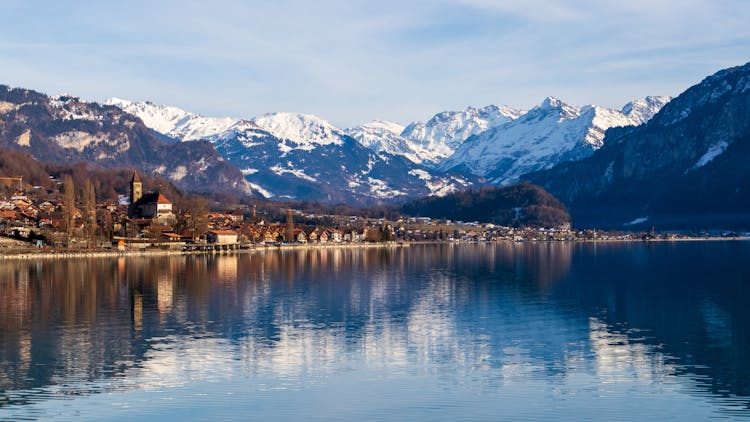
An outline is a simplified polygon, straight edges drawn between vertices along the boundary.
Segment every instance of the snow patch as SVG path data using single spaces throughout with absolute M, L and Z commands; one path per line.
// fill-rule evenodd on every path
M 30 147 L 31 131 L 27 128 L 22 134 L 17 137 L 16 142 L 19 146 Z
M 317 179 L 306 174 L 305 174 L 303 170 L 296 169 L 292 168 L 284 168 L 280 166 L 276 165 L 269 168 L 272 171 L 278 175 L 282 175 L 286 173 L 292 174 L 294 176 L 301 179 L 313 182 L 317 182 Z M 291 162 L 287 164 L 291 166 Z
M 367 181 L 370 186 L 370 193 L 375 197 L 387 199 L 405 195 L 405 193 L 391 188 L 387 183 L 382 180 L 370 177 L 368 177 Z
M 720 155 L 726 150 L 729 145 L 726 141 L 719 141 L 709 147 L 707 151 L 696 163 L 691 169 L 692 170 L 699 168 L 704 166 L 710 162 L 715 158 Z
M 187 174 L 187 169 L 186 167 L 181 165 L 181 166 L 176 167 L 174 171 L 169 174 L 170 179 L 178 182 L 182 180 Z
M 250 186 L 253 189 L 261 194 L 265 198 L 270 198 L 274 196 L 274 194 L 257 184 L 251 182 L 247 182 Z
M 416 176 L 422 180 L 427 181 L 433 180 L 432 179 L 432 175 L 430 175 L 427 171 L 419 169 L 409 170 L 408 174 L 415 176 Z
M 640 217 L 633 220 L 629 222 L 624 224 L 624 226 L 632 226 L 641 224 L 646 222 L 650 219 L 649 218 L 648 216 L 644 217 Z

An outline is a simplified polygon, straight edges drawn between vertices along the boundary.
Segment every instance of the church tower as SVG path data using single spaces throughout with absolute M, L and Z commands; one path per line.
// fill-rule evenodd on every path
M 132 178 L 130 182 L 130 201 L 131 205 L 138 201 L 142 196 L 142 184 L 140 179 L 136 171 L 134 171 Z

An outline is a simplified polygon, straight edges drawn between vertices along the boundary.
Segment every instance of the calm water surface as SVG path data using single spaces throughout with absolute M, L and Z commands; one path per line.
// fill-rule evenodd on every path
M 693 420 L 750 417 L 750 241 L 631 244 L 514 244 L 419 246 L 399 249 L 271 251 L 245 255 L 23 262 L 0 262 L 0 420 L 32 419 L 57 420 L 197 419 L 310 420 L 583 420 Z

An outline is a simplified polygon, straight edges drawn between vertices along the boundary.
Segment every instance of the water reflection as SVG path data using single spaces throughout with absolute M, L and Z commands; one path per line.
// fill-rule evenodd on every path
M 0 263 L 0 412 L 61 397 L 106 391 L 151 390 L 188 386 L 197 381 L 226 382 L 233 379 L 272 380 L 285 388 L 304 388 L 348 371 L 380 374 L 384 382 L 404 376 L 433 377 L 445 389 L 468 388 L 480 391 L 506 390 L 541 382 L 552 397 L 631 384 L 643 394 L 668 388 L 717 401 L 723 411 L 748 412 L 750 366 L 743 357 L 750 355 L 750 317 L 744 280 L 750 280 L 749 245 L 736 242 L 727 244 L 587 245 L 560 243 L 425 246 L 399 249 L 272 251 L 244 255 Z

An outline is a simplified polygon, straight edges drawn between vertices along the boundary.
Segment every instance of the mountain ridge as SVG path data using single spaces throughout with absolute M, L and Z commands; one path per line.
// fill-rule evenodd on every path
M 182 189 L 195 192 L 225 192 L 244 196 L 254 194 L 237 169 L 226 163 L 209 142 L 196 142 L 188 144 L 173 144 L 160 139 L 138 118 L 116 107 L 83 101 L 76 97 L 67 95 L 50 96 L 31 90 L 0 85 L 0 146 L 30 153 L 35 159 L 53 163 L 66 163 L 85 162 L 105 168 L 128 167 L 156 176 L 165 177 Z
M 580 107 L 571 106 L 554 97 L 547 97 L 537 106 L 515 119 L 470 137 L 449 157 L 436 167 L 444 171 L 462 169 L 488 179 L 491 183 L 501 185 L 516 182 L 525 173 L 546 169 L 567 161 L 575 161 L 589 156 L 603 145 L 605 131 L 612 127 L 637 125 L 651 117 L 654 110 L 669 102 L 669 97 L 650 97 L 646 100 L 637 100 L 626 105 L 627 115 L 620 111 L 592 105 Z
M 549 170 L 528 174 L 524 179 L 541 185 L 568 204 L 574 219 L 586 224 L 613 225 L 631 224 L 676 226 L 750 223 L 750 165 L 750 78 L 750 63 L 722 70 L 686 90 L 666 105 L 644 125 L 609 130 L 603 147 L 589 157 L 575 163 L 565 163 Z

